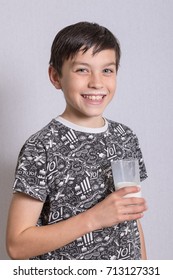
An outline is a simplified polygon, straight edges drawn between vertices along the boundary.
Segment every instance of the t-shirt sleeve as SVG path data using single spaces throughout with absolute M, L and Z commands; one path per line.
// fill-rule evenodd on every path
M 146 179 L 148 177 L 146 168 L 142 153 L 139 143 L 138 139 L 136 135 L 137 134 L 133 134 L 133 139 L 134 143 L 133 148 L 134 146 L 134 151 L 133 151 L 136 159 L 137 158 L 139 161 L 139 166 L 140 176 L 140 180 L 142 181 Z
M 17 192 L 21 192 L 26 194 L 34 198 L 44 202 L 45 201 L 48 194 L 48 189 L 46 177 L 46 151 L 41 141 L 37 140 L 29 139 L 24 145 L 21 150 L 19 155 L 15 173 L 15 180 L 13 188 L 13 192 L 15 193 Z

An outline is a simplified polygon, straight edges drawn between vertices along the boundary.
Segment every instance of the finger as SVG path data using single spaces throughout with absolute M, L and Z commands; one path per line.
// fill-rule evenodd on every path
M 131 205 L 139 205 L 146 204 L 146 202 L 144 198 L 134 197 L 126 198 L 128 197 L 123 197 L 122 200 L 122 202 L 124 206 Z
M 128 221 L 141 219 L 144 215 L 143 211 L 142 213 L 129 214 L 123 215 L 122 214 L 121 218 L 122 223 L 124 221 Z
M 124 187 L 120 189 L 115 192 L 117 195 L 122 197 L 128 194 L 139 192 L 141 190 L 140 186 L 127 186 L 129 187 Z
M 131 214 L 137 214 L 142 213 L 147 210 L 147 208 L 145 204 L 143 205 L 132 205 L 122 208 L 121 209 L 122 214 L 126 215 Z

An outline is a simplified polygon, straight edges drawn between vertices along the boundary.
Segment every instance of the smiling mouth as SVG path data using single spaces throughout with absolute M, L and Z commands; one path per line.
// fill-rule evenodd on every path
M 83 98 L 95 101 L 99 101 L 103 99 L 106 95 L 87 95 L 86 94 L 82 95 Z

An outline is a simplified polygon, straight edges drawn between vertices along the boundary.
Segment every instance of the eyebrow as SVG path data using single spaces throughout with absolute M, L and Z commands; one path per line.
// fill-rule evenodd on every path
M 74 66 L 78 65 L 82 65 L 85 66 L 90 67 L 90 64 L 79 61 L 75 61 L 71 64 Z M 116 67 L 116 63 L 115 62 L 111 62 L 109 63 L 105 63 L 107 64 L 103 65 L 103 67 L 114 66 Z

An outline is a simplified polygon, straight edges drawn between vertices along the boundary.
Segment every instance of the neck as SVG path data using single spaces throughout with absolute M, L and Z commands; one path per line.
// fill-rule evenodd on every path
M 103 127 L 105 125 L 105 121 L 103 117 L 102 116 L 90 117 L 81 117 L 80 115 L 80 117 L 69 114 L 66 114 L 65 112 L 60 115 L 60 116 L 66 120 L 80 126 L 91 128 L 96 128 Z

